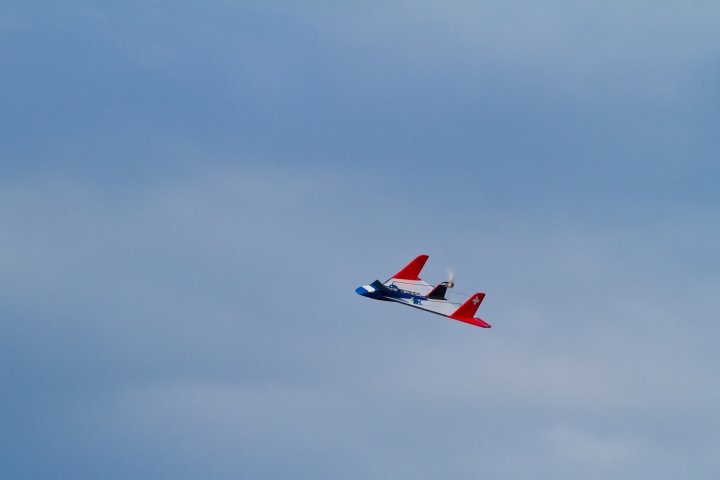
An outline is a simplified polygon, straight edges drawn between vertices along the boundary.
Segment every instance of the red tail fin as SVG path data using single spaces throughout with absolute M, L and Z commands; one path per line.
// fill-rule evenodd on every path
M 485 293 L 477 293 L 471 297 L 457 309 L 454 313 L 450 315 L 451 318 L 460 319 L 472 319 L 485 296 Z
M 418 276 L 424 265 L 429 257 L 426 255 L 421 255 L 417 257 L 401 270 L 391 278 L 406 280 L 421 280 Z
M 471 297 L 457 309 L 454 313 L 450 315 L 450 318 L 474 325 L 485 328 L 489 328 L 492 326 L 478 318 L 473 318 L 479 306 L 482 302 L 485 296 L 485 293 L 477 293 Z

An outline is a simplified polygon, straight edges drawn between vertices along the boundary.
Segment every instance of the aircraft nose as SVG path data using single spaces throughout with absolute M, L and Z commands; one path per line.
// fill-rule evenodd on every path
M 365 296 L 367 296 L 372 293 L 376 291 L 373 287 L 369 285 L 365 285 L 365 286 L 358 287 L 355 291 L 359 294 Z

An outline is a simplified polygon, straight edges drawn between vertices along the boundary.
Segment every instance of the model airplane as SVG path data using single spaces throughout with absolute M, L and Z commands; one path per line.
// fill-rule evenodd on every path
M 379 300 L 395 302 L 438 314 L 459 321 L 485 328 L 491 328 L 489 324 L 478 318 L 473 318 L 480 304 L 485 297 L 485 293 L 476 293 L 462 304 L 449 302 L 445 297 L 448 289 L 454 286 L 452 279 L 434 286 L 425 283 L 419 277 L 420 272 L 429 257 L 421 254 L 383 284 L 377 280 L 370 284 L 357 288 L 356 292 L 363 296 Z

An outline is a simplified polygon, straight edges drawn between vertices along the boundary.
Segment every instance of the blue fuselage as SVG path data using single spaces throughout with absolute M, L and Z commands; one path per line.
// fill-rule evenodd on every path
M 400 289 L 393 284 L 386 286 L 377 280 L 370 284 L 356 288 L 356 293 L 366 297 L 381 300 L 389 300 L 395 298 L 405 298 L 412 299 L 413 303 L 419 302 L 421 300 L 427 300 L 427 298 L 417 293 Z

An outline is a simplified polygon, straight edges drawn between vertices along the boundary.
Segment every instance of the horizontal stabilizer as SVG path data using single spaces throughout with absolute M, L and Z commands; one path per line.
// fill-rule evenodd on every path
M 420 255 L 413 260 L 406 266 L 402 270 L 395 274 L 392 278 L 400 280 L 411 280 L 415 281 L 420 280 L 419 275 L 427 260 L 429 258 L 428 255 Z

